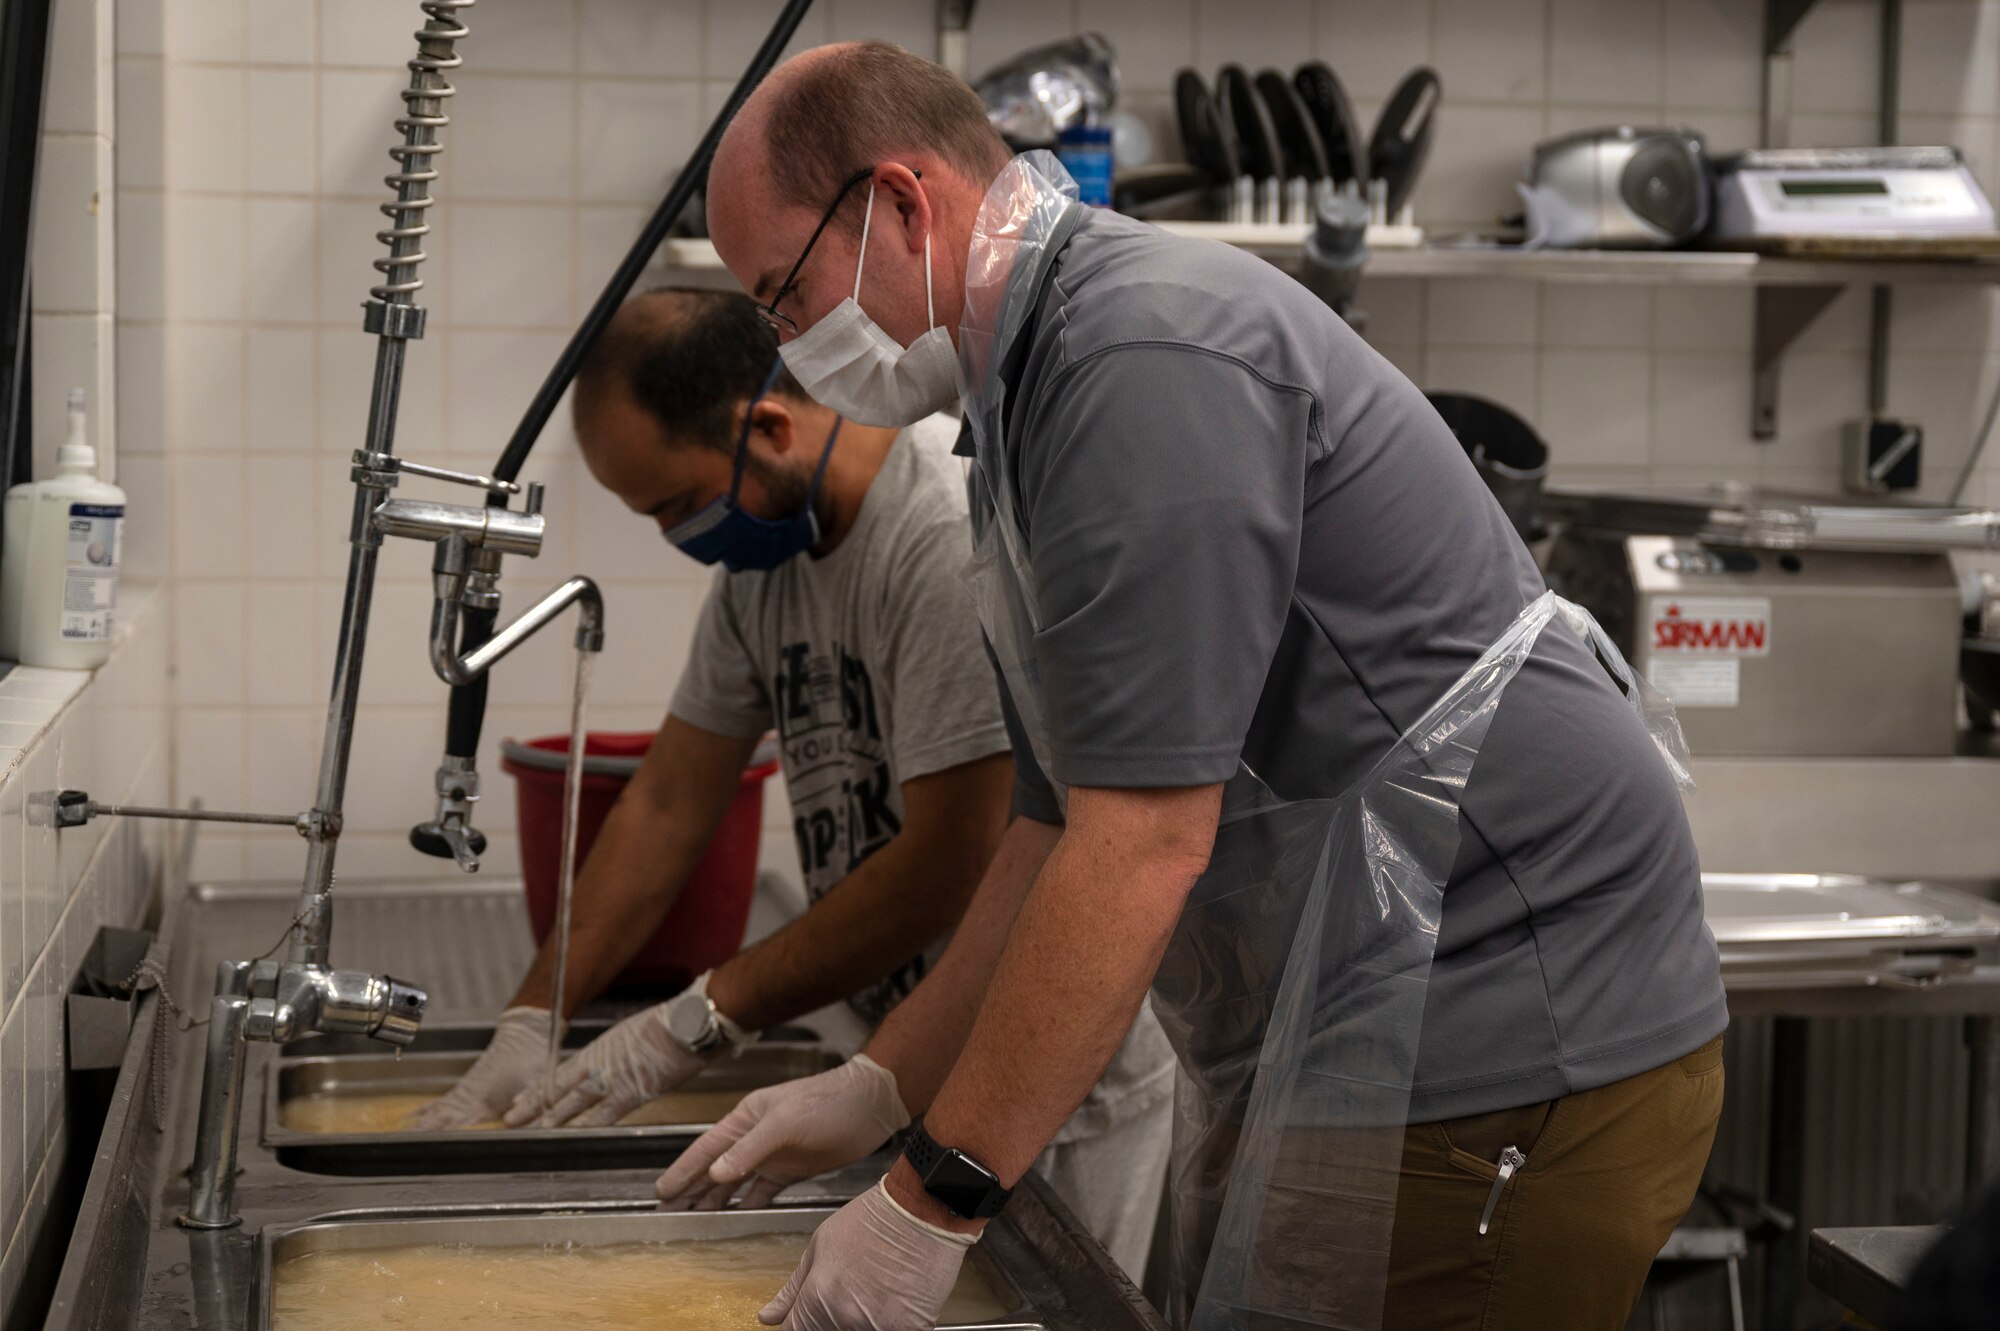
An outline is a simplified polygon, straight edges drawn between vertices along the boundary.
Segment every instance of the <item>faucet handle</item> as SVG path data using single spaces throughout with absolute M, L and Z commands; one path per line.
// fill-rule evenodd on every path
M 453 858 L 464 873 L 478 872 L 480 857 L 486 849 L 487 841 L 482 832 L 453 819 L 428 822 L 414 826 L 409 833 L 410 844 L 421 853 L 438 858 Z
M 521 492 L 522 487 L 517 483 L 482 474 L 468 473 L 417 462 L 391 454 L 356 450 L 353 457 L 357 470 L 382 474 L 392 479 L 396 474 L 403 473 L 484 490 L 491 494 L 511 496 Z
M 545 488 L 541 482 L 530 482 L 526 488 L 526 496 L 524 512 L 529 515 L 537 515 L 541 513 L 543 505 Z
M 487 842 L 483 834 L 471 825 L 474 808 L 479 798 L 479 776 L 472 758 L 447 754 L 436 773 L 436 789 L 439 801 L 433 820 L 413 826 L 409 835 L 410 844 L 420 852 L 438 858 L 453 858 L 464 873 L 476 873 Z

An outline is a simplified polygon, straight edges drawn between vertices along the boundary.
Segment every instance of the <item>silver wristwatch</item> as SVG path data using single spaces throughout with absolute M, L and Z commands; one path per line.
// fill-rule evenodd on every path
M 691 1054 L 704 1058 L 723 1049 L 738 1050 L 755 1038 L 753 1032 L 747 1032 L 719 1010 L 706 992 L 711 972 L 705 972 L 681 994 L 667 1003 L 664 1014 L 664 1024 L 670 1037 Z

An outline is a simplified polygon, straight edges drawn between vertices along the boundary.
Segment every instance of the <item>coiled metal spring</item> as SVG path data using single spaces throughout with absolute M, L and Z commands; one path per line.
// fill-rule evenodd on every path
M 392 225 L 377 232 L 377 239 L 389 247 L 389 254 L 372 262 L 386 280 L 370 288 L 372 297 L 386 304 L 407 304 L 424 283 L 415 270 L 427 257 L 420 244 L 430 230 L 426 215 L 435 202 L 429 191 L 438 174 L 432 160 L 442 149 L 437 133 L 450 122 L 444 106 L 455 90 L 444 74 L 462 64 L 455 45 L 471 31 L 456 15 L 476 0 L 422 0 L 420 8 L 428 16 L 423 28 L 415 32 L 419 52 L 407 63 L 412 75 L 408 86 L 401 94 L 407 109 L 394 123 L 404 140 L 388 151 L 400 169 L 383 178 L 396 194 L 395 200 L 379 206 Z

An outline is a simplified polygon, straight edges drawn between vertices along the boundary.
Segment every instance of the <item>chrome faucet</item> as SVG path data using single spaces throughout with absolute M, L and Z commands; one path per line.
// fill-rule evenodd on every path
M 390 252 L 374 262 L 383 275 L 364 305 L 363 327 L 379 338 L 365 445 L 353 457 L 349 567 L 314 806 L 293 820 L 309 848 L 286 961 L 220 962 L 212 1005 L 188 1210 L 179 1220 L 190 1229 L 217 1229 L 235 1225 L 234 1181 L 247 1041 L 282 1043 L 319 1033 L 357 1033 L 401 1047 L 415 1039 L 427 1001 L 423 989 L 389 977 L 332 969 L 328 961 L 335 861 L 378 553 L 387 536 L 433 541 L 437 545 L 431 655 L 438 677 L 454 686 L 475 679 L 572 604 L 579 606 L 578 650 L 602 650 L 603 598 L 589 578 L 570 578 L 478 647 L 462 655 L 452 649 L 462 606 L 490 616 L 498 609 L 500 560 L 505 554 L 536 556 L 546 534 L 539 485 L 528 485 L 521 511 L 507 506 L 524 488 L 510 481 L 411 462 L 393 455 L 394 430 L 407 341 L 423 337 L 426 311 L 415 303 L 437 153 L 452 87 L 444 75 L 461 64 L 455 45 L 469 33 L 456 15 L 475 0 L 421 0 L 425 15 L 397 128 L 404 138 L 389 151 L 400 167 L 385 180 L 397 193 L 382 209 L 391 224 L 377 233 Z M 440 768 L 437 834 L 464 869 L 474 870 L 483 840 L 470 824 L 478 780 L 468 758 L 461 769 Z M 404 474 L 474 487 L 485 492 L 482 503 L 458 504 L 390 497 Z

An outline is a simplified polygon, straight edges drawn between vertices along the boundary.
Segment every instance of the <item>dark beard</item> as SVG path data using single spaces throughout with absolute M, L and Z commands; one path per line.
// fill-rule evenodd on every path
M 812 486 L 813 467 L 782 468 L 752 454 L 746 459 L 745 471 L 758 481 L 772 510 L 770 520 L 780 521 L 795 515 L 804 509 Z M 821 533 L 829 530 L 834 516 L 832 500 L 823 486 L 814 498 L 813 507 Z

